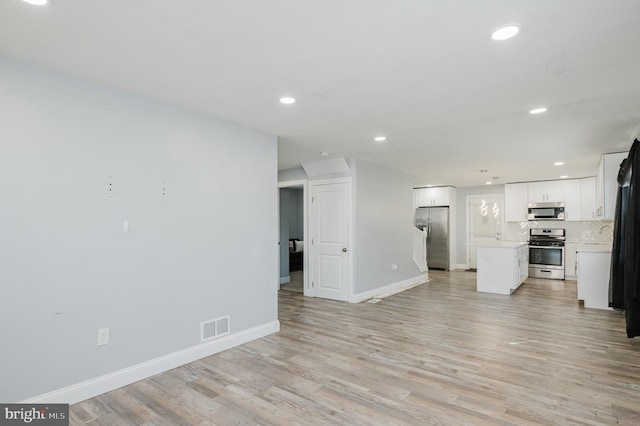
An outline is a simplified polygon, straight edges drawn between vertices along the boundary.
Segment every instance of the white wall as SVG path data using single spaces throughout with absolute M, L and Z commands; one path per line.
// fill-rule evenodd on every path
M 200 322 L 230 314 L 232 334 L 277 321 L 277 149 L 273 136 L 0 57 L 0 276 L 2 292 L 0 315 L 0 401 L 19 401 L 200 344 Z M 111 337 L 109 345 L 97 347 L 97 329 L 109 326 Z M 130 222 L 130 234 L 122 232 L 125 219 Z
M 412 227 L 413 223 L 413 188 L 411 176 L 398 171 L 357 160 L 355 176 L 355 227 L 354 294 L 359 294 L 422 275 L 413 261 Z M 392 264 L 398 264 L 398 270 L 392 270 Z

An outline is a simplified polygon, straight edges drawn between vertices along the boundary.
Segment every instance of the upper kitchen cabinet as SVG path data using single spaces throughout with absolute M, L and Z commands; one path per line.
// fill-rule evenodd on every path
M 615 153 L 603 155 L 600 162 L 597 179 L 596 218 L 603 220 L 614 220 L 615 208 L 618 185 L 617 178 L 619 167 L 622 161 L 627 158 L 628 152 L 622 153 Z
M 527 221 L 528 202 L 565 202 L 565 221 L 583 221 L 595 219 L 596 205 L 596 177 L 587 178 L 552 181 L 530 182 L 510 184 L 505 184 L 505 222 L 518 222 Z
M 540 182 L 530 182 L 528 185 L 528 203 L 545 202 L 560 202 L 564 201 L 565 195 L 565 181 L 544 181 Z
M 570 179 L 565 181 L 565 221 L 587 221 L 596 219 L 596 177 L 589 177 L 578 179 Z
M 597 177 L 588 177 L 580 179 L 580 198 L 581 220 L 585 221 L 590 220 L 595 220 L 596 218 L 597 203 L 596 199 L 597 187 Z
M 414 201 L 415 207 L 447 206 L 451 206 L 451 202 L 455 197 L 455 188 L 448 186 L 441 187 L 418 188 L 414 189 Z
M 577 221 L 581 220 L 581 186 L 580 179 L 572 179 L 564 181 L 565 187 L 565 194 L 562 201 L 565 201 L 565 221 Z
M 505 213 L 504 217 L 506 222 L 514 222 L 527 221 L 528 193 L 529 183 L 515 183 L 513 184 L 505 184 Z

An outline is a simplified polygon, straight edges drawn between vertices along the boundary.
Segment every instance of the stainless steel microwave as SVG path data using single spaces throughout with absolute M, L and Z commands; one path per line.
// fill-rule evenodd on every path
M 556 220 L 561 221 L 565 220 L 565 204 L 562 202 L 540 202 L 536 203 L 528 203 L 528 213 L 527 218 L 529 221 L 544 220 Z

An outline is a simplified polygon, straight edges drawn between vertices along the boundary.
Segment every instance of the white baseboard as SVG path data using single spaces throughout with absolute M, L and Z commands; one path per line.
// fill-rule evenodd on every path
M 456 269 L 467 270 L 469 269 L 469 265 L 467 264 L 457 264 L 456 267 Z
M 349 300 L 352 303 L 358 303 L 375 297 L 380 298 L 388 296 L 408 289 L 422 283 L 429 281 L 428 274 L 421 274 L 421 275 L 401 281 L 387 285 L 383 287 L 357 294 L 352 295 Z
M 29 404 L 36 403 L 63 403 L 74 404 L 172 369 L 231 348 L 266 336 L 279 331 L 280 327 L 280 321 L 276 320 L 253 328 L 226 336 L 179 351 L 97 377 L 25 400 L 21 402 Z
M 290 276 L 286 276 L 284 277 L 280 277 L 280 285 L 285 284 L 290 282 Z

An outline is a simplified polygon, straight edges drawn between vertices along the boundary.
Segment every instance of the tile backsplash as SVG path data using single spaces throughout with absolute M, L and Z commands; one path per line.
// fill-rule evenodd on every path
M 564 222 L 560 221 L 528 221 L 524 222 L 505 222 L 503 230 L 502 240 L 523 241 L 529 240 L 529 228 L 565 228 L 567 242 L 595 242 L 610 243 L 613 238 L 613 221 L 568 221 Z

